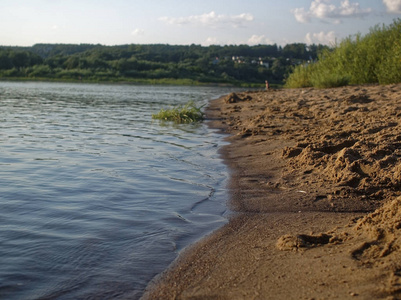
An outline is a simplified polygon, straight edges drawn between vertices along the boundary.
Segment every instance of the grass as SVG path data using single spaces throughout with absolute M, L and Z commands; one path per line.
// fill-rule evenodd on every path
M 286 87 L 291 88 L 311 87 L 322 88 L 336 87 L 351 84 L 368 84 L 372 83 L 389 84 L 397 83 L 401 82 L 401 19 L 395 19 L 393 23 L 387 26 L 384 25 L 371 28 L 369 33 L 364 36 L 358 34 L 347 38 L 343 40 L 332 49 L 324 51 L 320 54 L 317 62 L 309 65 L 300 65 L 295 68 L 286 81 Z
M 204 114 L 201 110 L 204 106 L 197 107 L 192 100 L 184 105 L 179 105 L 170 109 L 161 109 L 158 114 L 153 114 L 152 117 L 153 119 L 157 119 L 165 121 L 172 121 L 176 123 L 192 123 L 202 121 L 204 118 Z

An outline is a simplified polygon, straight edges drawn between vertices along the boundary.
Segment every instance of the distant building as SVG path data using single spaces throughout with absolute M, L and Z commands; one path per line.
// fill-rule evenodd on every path
M 242 56 L 232 56 L 232 60 L 235 62 L 240 64 L 241 63 L 245 63 L 244 57 Z

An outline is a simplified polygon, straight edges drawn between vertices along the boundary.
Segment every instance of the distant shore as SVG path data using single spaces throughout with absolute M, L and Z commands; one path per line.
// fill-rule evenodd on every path
M 9 77 L 1 78 L 0 76 L 0 81 L 11 82 L 49 82 L 72 83 L 102 84 L 116 84 L 149 85 L 156 85 L 199 86 L 233 86 L 248 88 L 258 88 L 262 89 L 264 87 L 264 83 L 259 84 L 255 83 L 227 83 L 205 82 L 201 82 L 196 80 L 188 79 L 123 79 L 110 80 L 82 79 L 73 79 L 51 78 L 41 78 L 19 77 Z M 280 87 L 281 86 L 276 84 L 272 86 Z
M 234 212 L 228 224 L 184 251 L 172 266 L 149 285 L 142 299 L 355 299 L 380 299 L 401 296 L 401 149 L 401 85 L 369 85 L 316 90 L 311 88 L 278 90 L 232 94 L 211 102 L 207 112 L 210 126 L 231 134 L 227 139 L 230 143 L 220 151 L 232 172 L 228 188 L 231 194 L 230 209 Z
M 122 78 L 113 80 L 79 79 L 73 79 L 51 78 L 41 78 L 19 77 L 11 77 L 7 78 L 0 78 L 0 81 L 19 82 L 46 82 L 77 83 L 112 84 L 132 84 L 155 85 L 192 85 L 229 86 L 234 86 L 230 84 L 209 83 L 205 82 L 199 82 L 194 80 L 186 79 L 179 80 L 169 79 L 133 79 L 131 80 Z

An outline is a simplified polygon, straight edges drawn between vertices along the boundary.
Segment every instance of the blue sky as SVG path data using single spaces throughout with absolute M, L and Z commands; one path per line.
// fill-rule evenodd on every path
M 204 0 L 200 1 L 186 0 L 53 0 L 0 0 L 0 45 L 30 46 L 36 43 L 85 43 L 111 45 L 160 43 L 177 45 L 198 44 L 204 45 L 247 44 L 275 44 L 283 45 L 296 42 L 329 44 L 358 32 L 364 34 L 375 24 L 390 24 L 396 18 L 401 17 L 401 0 L 243 0 Z

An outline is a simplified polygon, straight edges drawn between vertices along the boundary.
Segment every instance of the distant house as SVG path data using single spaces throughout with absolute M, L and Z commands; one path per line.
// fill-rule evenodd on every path
M 268 69 L 269 69 L 269 65 L 270 66 L 268 62 L 263 62 L 262 58 L 260 56 L 259 59 L 258 64 L 267 68 Z
M 241 63 L 245 63 L 244 57 L 242 56 L 232 56 L 232 60 L 235 62 L 240 64 Z

